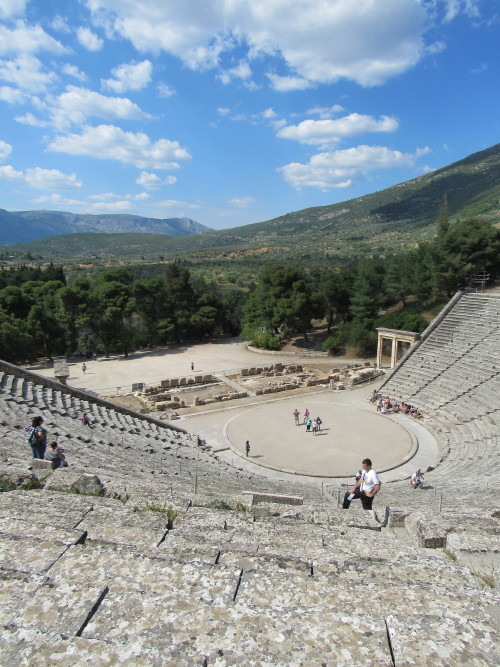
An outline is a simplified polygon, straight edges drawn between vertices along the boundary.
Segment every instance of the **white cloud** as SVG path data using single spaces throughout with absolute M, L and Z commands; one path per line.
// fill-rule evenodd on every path
M 341 78 L 353 80 L 364 86 L 376 85 L 411 68 L 424 57 L 430 44 L 426 43 L 426 36 L 435 18 L 433 2 L 426 3 L 415 0 L 385 0 L 379 3 L 372 0 L 281 0 L 234 0 L 228 2 L 203 2 L 196 0 L 143 0 L 139 3 L 121 0 L 87 0 L 95 24 L 104 27 L 109 35 L 129 39 L 138 51 L 143 53 L 165 51 L 175 55 L 191 68 L 198 69 L 220 66 L 222 57 L 237 49 L 248 59 L 264 55 L 274 58 L 285 76 L 270 75 L 270 83 L 278 90 L 292 90 L 312 84 L 333 82 Z M 460 9 L 470 15 L 478 0 L 460 0 Z M 448 0 L 452 12 L 452 0 Z
M 23 90 L 31 92 L 43 92 L 57 80 L 57 75 L 51 71 L 43 71 L 41 62 L 35 57 L 30 55 L 24 55 L 12 60 L 4 60 L 0 61 L 0 79 L 12 84 Z
M 134 196 L 134 200 L 143 201 L 147 200 L 151 198 L 151 195 L 145 192 L 143 192 Z
M 25 173 L 25 181 L 30 187 L 47 190 L 52 189 L 69 189 L 80 188 L 82 185 L 81 181 L 78 181 L 75 174 L 67 175 L 55 169 L 49 170 L 37 167 L 35 168 L 27 169 Z
M 81 45 L 85 48 L 90 51 L 98 51 L 102 49 L 104 43 L 102 39 L 88 28 L 84 27 L 79 27 L 77 30 L 77 38 Z
M 5 159 L 11 154 L 12 150 L 12 146 L 6 142 L 1 140 L 0 141 L 0 160 L 4 160 Z
M 65 18 L 60 15 L 56 15 L 50 22 L 50 26 L 54 31 L 66 33 L 68 34 L 72 32 L 72 30 Z
M 231 111 L 231 109 L 229 108 L 223 107 L 219 107 L 217 110 L 218 114 L 222 116 L 224 116 L 228 115 Z
M 265 109 L 261 114 L 263 118 L 268 119 L 275 119 L 277 116 L 276 112 L 270 107 L 270 108 Z
M 137 90 L 142 89 L 148 85 L 151 79 L 152 71 L 152 64 L 148 59 L 135 64 L 123 64 L 113 69 L 112 74 L 114 78 L 100 80 L 102 87 L 112 90 L 118 93 L 122 93 L 131 90 Z
M 358 135 L 368 132 L 394 132 L 399 126 L 397 119 L 384 115 L 378 120 L 372 116 L 353 113 L 338 119 L 306 120 L 296 125 L 292 125 L 281 128 L 276 135 L 281 138 L 293 139 L 307 145 L 325 145 L 338 142 L 342 138 Z
M 24 14 L 27 2 L 27 0 L 0 0 L 0 19 L 5 19 L 10 18 L 16 16 L 21 16 Z
M 4 25 L 0 25 L 0 55 L 25 54 L 33 54 L 42 51 L 58 54 L 65 53 L 67 50 L 62 44 L 46 33 L 40 25 L 30 26 L 26 25 L 24 21 L 18 20 L 14 28 L 11 29 Z
M 79 70 L 76 66 L 66 63 L 61 70 L 64 74 L 71 76 L 79 81 L 83 82 L 88 80 L 88 76 L 83 72 Z
M 29 112 L 21 116 L 14 117 L 16 121 L 21 123 L 35 127 L 45 127 L 51 124 L 48 121 L 44 121 L 35 117 L 32 113 Z
M 76 177 L 75 174 L 67 175 L 55 169 L 49 170 L 37 167 L 28 169 L 24 172 L 15 170 L 12 166 L 7 165 L 0 167 L 0 179 L 11 181 L 23 181 L 30 187 L 37 189 L 71 189 L 80 188 L 82 184 Z
M 10 104 L 22 103 L 25 99 L 25 94 L 21 91 L 16 88 L 9 86 L 0 86 L 0 100 L 1 100 Z
M 88 89 L 74 86 L 68 86 L 65 92 L 55 98 L 49 100 L 50 106 L 49 112 L 55 125 L 60 128 L 67 127 L 71 124 L 83 124 L 89 117 L 94 117 L 109 120 L 141 120 L 150 119 L 149 115 L 143 112 L 137 105 L 126 98 L 108 97 Z
M 279 168 L 287 182 L 297 189 L 308 187 L 317 188 L 323 191 L 351 186 L 353 180 L 361 179 L 369 172 L 379 169 L 400 168 L 414 168 L 416 158 L 428 152 L 428 148 L 416 150 L 414 154 L 404 153 L 381 146 L 371 146 L 361 145 L 347 149 L 320 153 L 312 156 L 307 164 L 294 162 Z
M 253 198 L 248 196 L 247 197 L 235 198 L 229 200 L 232 205 L 238 208 L 246 208 L 257 201 Z
M 338 104 L 335 104 L 330 107 L 314 107 L 306 111 L 306 115 L 313 115 L 318 116 L 323 119 L 330 118 L 334 115 L 346 111 L 344 107 Z
M 170 97 L 176 94 L 176 90 L 164 82 L 160 82 L 156 87 L 159 97 L 164 98 Z
M 180 209 L 195 210 L 201 208 L 200 204 L 196 204 L 183 201 L 173 200 L 164 200 L 156 203 L 156 206 L 161 207 L 173 209 Z
M 461 13 L 463 13 L 469 17 L 475 19 L 480 17 L 480 0 L 443 0 L 444 10 L 445 11 L 443 21 L 448 22 L 452 20 Z
M 279 92 L 288 92 L 298 90 L 304 90 L 310 88 L 312 84 L 307 79 L 302 77 L 280 76 L 270 73 L 265 75 L 267 76 L 273 89 Z
M 153 173 L 142 171 L 139 177 L 135 180 L 136 184 L 140 185 L 147 190 L 152 191 L 160 189 L 164 185 L 174 185 L 177 181 L 177 177 L 170 175 L 163 179 L 162 179 Z
M 52 194 L 48 196 L 43 196 L 33 200 L 33 203 L 40 204 L 49 204 L 55 208 L 64 210 L 69 208 L 75 212 L 85 213 L 106 211 L 117 212 L 127 211 L 131 209 L 131 204 L 130 200 L 124 199 L 117 201 L 90 203 L 86 201 L 78 200 L 64 197 L 59 194 Z
M 0 180 L 14 181 L 23 180 L 25 175 L 21 172 L 17 171 L 10 165 L 0 166 Z
M 143 187 L 148 190 L 156 190 L 160 188 L 163 183 L 161 179 L 155 174 L 142 171 L 140 175 L 135 182 Z
M 123 195 L 116 194 L 112 192 L 107 192 L 105 193 L 101 193 L 89 196 L 89 199 L 94 200 L 103 201 L 107 201 L 121 199 Z
M 232 80 L 237 79 L 247 80 L 251 78 L 252 75 L 252 71 L 248 62 L 249 61 L 241 61 L 238 65 L 232 68 L 227 69 L 221 72 L 219 76 L 220 80 L 225 84 L 229 84 Z
M 175 169 L 180 167 L 180 163 L 190 159 L 190 155 L 188 151 L 180 146 L 179 142 L 163 139 L 152 142 L 146 134 L 141 132 L 137 133 L 127 132 L 118 127 L 111 125 L 100 125 L 96 127 L 86 126 L 81 134 L 70 134 L 57 137 L 49 144 L 48 149 L 53 151 L 86 156 L 99 159 L 115 160 L 125 164 L 130 164 L 142 169 Z

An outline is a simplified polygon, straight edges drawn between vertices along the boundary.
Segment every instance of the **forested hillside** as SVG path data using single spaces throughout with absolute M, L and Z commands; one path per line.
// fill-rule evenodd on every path
M 500 144 L 497 145 L 440 169 L 394 187 L 346 202 L 289 213 L 272 220 L 232 229 L 172 237 L 149 234 L 76 234 L 40 239 L 33 243 L 17 244 L 4 249 L 3 255 L 17 261 L 27 255 L 43 260 L 69 264 L 81 262 L 104 266 L 124 261 L 136 263 L 178 259 L 193 270 L 201 269 L 209 276 L 227 272 L 254 278 L 264 266 L 278 262 L 307 267 L 321 267 L 324 271 L 333 266 L 346 266 L 363 256 L 385 256 L 411 248 L 420 242 L 430 240 L 436 233 L 436 220 L 440 206 L 446 198 L 449 218 L 453 221 L 473 216 L 500 225 Z
M 491 281 L 500 274 L 500 231 L 486 221 L 469 219 L 451 224 L 443 204 L 437 221 L 438 231 L 436 238 L 409 251 L 380 258 L 364 259 L 344 269 L 322 271 L 318 265 L 307 271 L 301 266 L 278 264 L 265 266 L 250 289 L 228 284 L 222 291 L 215 282 L 196 276 L 178 262 L 167 263 L 157 277 L 140 279 L 126 266 L 104 269 L 94 276 L 81 275 L 68 284 L 64 270 L 51 264 L 45 267 L 23 266 L 4 268 L 0 271 L 0 358 L 17 363 L 38 357 L 71 354 L 80 349 L 89 354 L 127 353 L 138 347 L 202 340 L 215 335 L 237 335 L 240 331 L 257 346 L 275 349 L 292 333 L 301 332 L 306 340 L 312 318 L 326 318 L 330 335 L 324 347 L 335 354 L 349 345 L 363 355 L 374 352 L 376 325 L 420 331 L 427 325 L 421 313 L 446 301 L 456 290 L 466 286 L 474 273 L 487 273 Z

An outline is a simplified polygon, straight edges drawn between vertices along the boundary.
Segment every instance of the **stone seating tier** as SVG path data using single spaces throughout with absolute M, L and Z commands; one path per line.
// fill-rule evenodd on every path
M 113 664 L 110 659 L 144 665 L 257 664 L 294 665 L 322 663 L 340 665 L 443 664 L 495 665 L 498 660 L 494 620 L 487 610 L 495 603 L 495 596 L 464 568 L 437 551 L 425 549 L 375 525 L 369 512 L 327 509 L 303 513 L 303 507 L 280 506 L 280 515 L 256 520 L 249 512 L 233 512 L 205 507 L 184 508 L 169 530 L 164 515 L 105 498 L 73 496 L 45 491 L 7 493 L 0 512 L 0 530 L 2 540 L 0 657 L 5 664 L 85 665 L 92 655 L 95 665 Z M 479 517 L 493 536 L 496 522 L 490 517 Z

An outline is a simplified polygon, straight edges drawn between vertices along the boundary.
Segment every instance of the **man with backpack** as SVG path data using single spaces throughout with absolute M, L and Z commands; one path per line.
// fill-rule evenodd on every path
M 47 431 L 42 426 L 44 420 L 42 416 L 38 416 L 33 418 L 31 427 L 27 427 L 25 440 L 27 444 L 29 444 L 32 450 L 33 459 L 43 459 L 44 457 L 47 445 Z

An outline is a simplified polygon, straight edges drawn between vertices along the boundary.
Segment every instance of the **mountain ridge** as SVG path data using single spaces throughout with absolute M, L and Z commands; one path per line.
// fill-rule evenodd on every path
M 210 228 L 187 217 L 160 219 L 128 214 L 77 214 L 63 211 L 35 210 L 9 212 L 4 209 L 0 209 L 0 236 L 2 245 L 11 245 L 17 243 L 29 242 L 44 238 L 69 234 L 94 232 L 99 233 L 149 233 L 176 236 L 190 235 L 210 231 Z
M 334 204 L 308 208 L 286 214 L 270 220 L 224 230 L 212 230 L 195 234 L 154 239 L 140 234 L 133 240 L 130 234 L 125 234 L 121 242 L 119 234 L 112 233 L 109 240 L 101 238 L 101 244 L 94 234 L 87 234 L 81 240 L 80 251 L 90 258 L 95 253 L 97 241 L 102 247 L 102 252 L 109 258 L 119 258 L 121 253 L 130 257 L 133 243 L 136 257 L 157 257 L 159 253 L 166 259 L 182 258 L 196 261 L 238 259 L 260 254 L 265 261 L 300 261 L 302 256 L 315 253 L 320 257 L 341 261 L 368 253 L 384 254 L 402 250 L 432 237 L 435 232 L 438 212 L 446 195 L 450 220 L 476 215 L 500 225 L 500 143 L 449 165 L 386 189 Z M 75 248 L 76 239 L 66 237 L 39 239 L 36 244 L 19 244 L 15 249 L 21 251 L 42 252 L 44 257 L 68 257 L 63 248 L 65 243 Z

